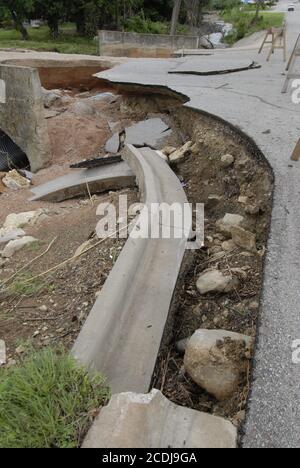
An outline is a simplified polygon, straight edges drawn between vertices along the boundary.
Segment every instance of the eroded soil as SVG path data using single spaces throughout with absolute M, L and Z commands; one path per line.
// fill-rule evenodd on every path
M 243 139 L 219 122 L 188 109 L 184 109 L 172 99 L 154 96 L 134 97 L 107 96 L 104 101 L 93 100 L 90 94 L 75 97 L 74 93 L 68 92 L 64 103 L 49 110 L 49 131 L 54 152 L 53 165 L 35 176 L 34 183 L 40 183 L 67 172 L 70 163 L 98 154 L 103 154 L 105 142 L 111 135 L 110 123 L 114 122 L 121 127 L 148 117 L 161 116 L 173 130 L 173 134 L 164 144 L 178 147 L 190 139 L 195 145 L 187 158 L 173 168 L 182 182 L 190 202 L 205 204 L 205 246 L 196 252 L 181 277 L 170 322 L 171 338 L 161 349 L 153 379 L 153 387 L 159 388 L 169 398 L 178 404 L 230 418 L 237 425 L 242 422 L 250 384 L 251 356 L 247 358 L 247 367 L 239 388 L 232 400 L 220 403 L 198 387 L 184 372 L 183 357 L 176 349 L 176 341 L 189 337 L 199 328 L 234 331 L 255 337 L 262 280 L 263 265 L 271 215 L 273 178 L 269 168 L 264 159 Z M 109 240 L 84 256 L 43 279 L 40 290 L 25 295 L 15 291 L 2 298 L 0 303 L 1 336 L 7 343 L 10 357 L 15 358 L 19 342 L 30 339 L 38 346 L 60 342 L 71 346 L 93 304 L 123 245 L 123 240 Z M 34 205 L 27 202 L 28 190 L 1 195 L 4 207 L 0 217 L 0 222 L 18 206 L 18 211 L 24 211 L 42 206 L 58 212 L 28 233 L 41 240 L 41 245 L 18 254 L 1 273 L 1 279 L 7 278 L 44 250 L 56 236 L 56 241 L 48 254 L 32 265 L 28 273 L 35 275 L 70 257 L 78 246 L 90 237 L 96 225 L 95 208 L 88 199 L 83 202 L 73 201 L 57 205 L 43 204 Z M 258 253 L 254 254 L 237 247 L 229 252 L 222 247 L 227 238 L 216 229 L 216 222 L 227 213 L 241 214 L 244 218 L 250 231 L 256 233 Z M 209 267 L 216 267 L 239 277 L 240 287 L 231 294 L 214 294 L 200 295 L 196 287 L 196 282 L 201 272 Z M 226 154 L 234 156 L 235 164 L 225 169 L 221 164 L 221 157 Z M 130 202 L 138 200 L 138 192 L 128 191 Z M 96 200 L 117 200 L 116 195 L 103 195 Z M 90 111 L 85 107 L 77 105 L 79 101 L 89 105 Z M 44 305 L 45 313 L 39 309 Z

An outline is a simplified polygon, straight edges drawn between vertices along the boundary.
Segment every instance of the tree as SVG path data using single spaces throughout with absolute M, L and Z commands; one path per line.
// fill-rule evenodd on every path
M 256 10 L 255 15 L 253 19 L 253 22 L 254 24 L 258 22 L 259 18 L 259 14 L 261 9 L 263 8 L 264 4 L 264 0 L 256 0 Z
M 52 36 L 54 39 L 58 37 L 59 33 L 59 24 L 60 20 L 64 19 L 67 13 L 68 0 L 35 0 L 36 11 L 46 20 Z
M 170 35 L 175 35 L 177 30 L 178 23 L 180 12 L 182 1 L 183 0 L 174 0 L 174 3 L 172 15 L 171 26 Z
M 11 16 L 15 26 L 16 30 L 20 32 L 22 35 L 23 40 L 28 40 L 29 38 L 28 32 L 24 25 L 24 21 L 30 14 L 33 8 L 33 0 L 0 0 L 0 6 L 8 10 Z

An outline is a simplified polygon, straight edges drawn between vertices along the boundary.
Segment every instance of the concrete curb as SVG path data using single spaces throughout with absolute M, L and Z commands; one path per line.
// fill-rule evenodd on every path
M 98 298 L 72 350 L 74 357 L 81 363 L 93 369 L 100 371 L 106 376 L 113 393 L 130 391 L 143 393 L 148 392 L 174 292 L 187 244 L 187 239 L 136 239 L 129 237 Z M 125 151 L 125 159 L 136 174 L 142 200 L 146 205 L 153 203 L 178 203 L 182 205 L 188 201 L 179 180 L 163 159 L 156 152 L 146 148 L 138 150 L 128 145 Z
M 30 189 L 36 195 L 29 200 L 32 201 L 44 201 L 59 202 L 68 199 L 87 194 L 87 183 L 91 193 L 98 193 L 110 190 L 115 190 L 135 186 L 135 177 L 133 173 L 125 162 L 121 162 L 107 166 L 83 170 L 74 170 L 68 174 L 44 184 Z

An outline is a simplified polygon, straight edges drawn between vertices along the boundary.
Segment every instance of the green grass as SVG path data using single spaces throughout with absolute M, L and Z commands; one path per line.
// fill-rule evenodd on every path
M 278 12 L 262 11 L 257 22 L 253 23 L 255 12 L 247 10 L 245 11 L 240 11 L 239 8 L 233 8 L 233 9 L 224 11 L 222 14 L 222 18 L 224 21 L 232 24 L 234 29 L 232 33 L 225 37 L 225 42 L 232 44 L 239 40 L 256 32 L 261 31 L 267 29 L 271 27 L 281 27 L 283 23 L 284 19 L 284 13 Z
M 0 448 L 76 448 L 80 445 L 96 411 L 108 401 L 109 391 L 102 376 L 96 375 L 92 377 L 82 368 L 78 367 L 74 360 L 60 349 L 47 348 L 42 351 L 36 352 L 32 351 L 20 366 L 16 366 L 6 370 L 0 368 Z
M 48 29 L 45 25 L 39 29 L 27 28 L 31 39 L 28 41 L 22 40 L 20 33 L 13 29 L 0 29 L 0 48 L 12 48 L 29 49 L 43 51 L 54 51 L 69 54 L 79 54 L 98 55 L 98 47 L 97 42 L 92 39 L 80 37 L 76 33 L 74 26 L 75 25 L 69 24 L 61 26 L 59 39 L 53 40 Z
M 38 294 L 38 293 L 46 290 L 50 292 L 53 288 L 53 285 L 51 283 L 43 281 L 41 278 L 37 278 L 31 281 L 29 281 L 32 277 L 32 273 L 24 273 L 18 277 L 12 284 L 10 288 L 12 292 L 18 295 L 23 296 L 30 297 Z

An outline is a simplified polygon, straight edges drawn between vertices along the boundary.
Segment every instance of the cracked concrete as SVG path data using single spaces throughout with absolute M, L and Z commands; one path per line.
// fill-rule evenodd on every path
M 273 215 L 266 259 L 260 319 L 255 359 L 252 390 L 242 444 L 246 447 L 300 447 L 300 367 L 292 364 L 292 341 L 300 338 L 299 292 L 300 288 L 300 261 L 298 253 L 300 249 L 300 214 L 298 197 L 300 193 L 300 162 L 291 164 L 290 157 L 299 138 L 300 126 L 300 107 L 292 103 L 290 92 L 282 96 L 281 91 L 284 80 L 283 72 L 285 68 L 281 52 L 276 52 L 269 63 L 265 62 L 267 50 L 260 57 L 255 50 L 235 48 L 225 52 L 215 51 L 213 56 L 228 60 L 247 59 L 254 60 L 263 66 L 259 69 L 229 75 L 209 76 L 189 76 L 171 75 L 167 72 L 186 59 L 154 60 L 141 59 L 130 61 L 97 76 L 115 83 L 155 87 L 157 91 L 167 89 L 188 97 L 189 101 L 185 105 L 221 119 L 239 132 L 266 157 L 274 171 L 275 183 Z M 296 5 L 296 11 L 287 17 L 288 48 L 290 52 L 299 33 L 300 5 Z M 189 58 L 189 66 L 194 63 L 196 68 L 202 60 L 202 56 Z M 280 2 L 280 7 L 286 8 L 288 1 Z

